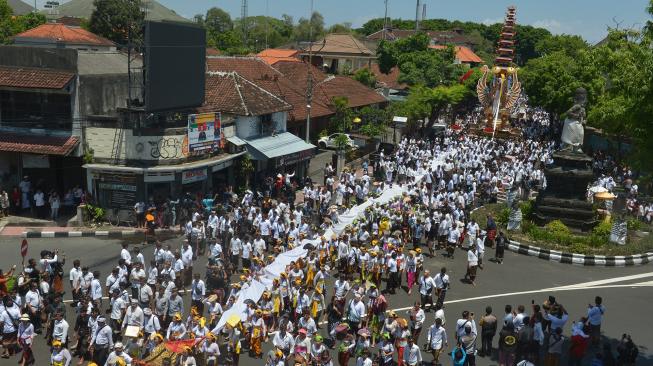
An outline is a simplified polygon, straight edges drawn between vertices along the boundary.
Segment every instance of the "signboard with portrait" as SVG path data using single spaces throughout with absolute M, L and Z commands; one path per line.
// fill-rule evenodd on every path
M 210 113 L 192 114 L 188 116 L 188 126 L 187 130 L 188 138 L 188 152 L 208 152 L 216 150 L 218 147 L 222 147 L 223 141 L 223 134 L 221 122 L 221 113 Z

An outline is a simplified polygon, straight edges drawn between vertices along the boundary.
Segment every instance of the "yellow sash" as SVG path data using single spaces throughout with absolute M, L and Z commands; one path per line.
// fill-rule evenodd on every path
M 314 319 L 315 318 L 317 317 L 318 309 L 318 302 L 319 301 L 315 300 L 312 302 L 311 309 L 311 315 Z
M 273 313 L 278 313 L 280 312 L 281 304 L 280 298 L 277 296 L 275 296 L 273 300 Z

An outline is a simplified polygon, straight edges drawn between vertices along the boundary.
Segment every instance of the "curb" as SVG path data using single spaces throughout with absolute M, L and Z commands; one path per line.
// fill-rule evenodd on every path
M 140 233 L 138 230 L 124 230 L 122 231 L 72 231 L 66 232 L 40 231 L 27 231 L 22 233 L 21 237 L 26 238 L 56 238 L 79 237 L 94 237 L 117 238 L 133 237 Z
M 568 253 L 540 248 L 535 246 L 525 245 L 515 241 L 509 241 L 508 250 L 522 255 L 535 256 L 542 259 L 560 263 L 584 266 L 622 267 L 629 266 L 635 266 L 644 265 L 653 261 L 653 253 L 649 253 L 625 256 L 612 256 L 588 255 L 572 253 Z

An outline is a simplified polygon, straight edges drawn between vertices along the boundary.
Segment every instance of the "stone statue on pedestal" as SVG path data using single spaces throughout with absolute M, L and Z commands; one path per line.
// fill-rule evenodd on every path
M 583 88 L 577 88 L 574 99 L 574 105 L 567 111 L 561 138 L 562 146 L 562 150 L 574 152 L 582 152 L 582 148 L 584 139 L 584 128 L 586 116 L 585 106 L 587 102 L 587 91 Z

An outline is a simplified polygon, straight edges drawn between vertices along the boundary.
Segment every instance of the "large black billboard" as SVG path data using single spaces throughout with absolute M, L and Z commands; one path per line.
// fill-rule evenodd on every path
M 201 106 L 204 101 L 205 87 L 206 47 L 206 34 L 204 29 L 191 23 L 161 22 L 146 21 L 145 26 L 145 42 L 144 57 L 145 79 L 145 110 L 150 111 L 158 111 Z

